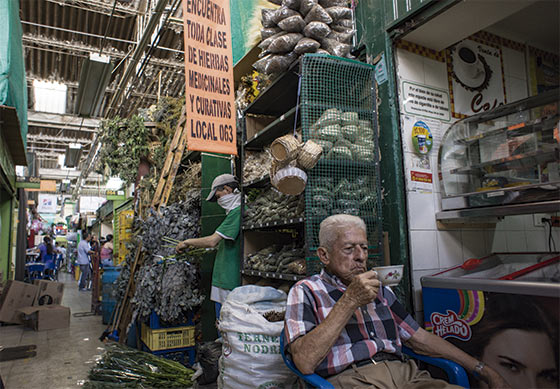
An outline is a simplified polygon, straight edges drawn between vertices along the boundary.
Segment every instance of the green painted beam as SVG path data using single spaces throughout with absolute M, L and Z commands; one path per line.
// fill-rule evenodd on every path
M 17 181 L 16 184 L 16 188 L 21 188 L 36 189 L 40 189 L 40 182 L 37 183 L 33 182 L 29 182 Z
M 394 42 L 407 32 L 430 20 L 459 2 L 461 0 L 413 0 L 407 3 L 407 0 L 388 1 L 382 0 L 364 0 L 359 2 L 356 11 L 359 42 L 365 46 L 369 58 L 374 59 L 384 52 L 387 69 L 388 80 L 378 87 L 380 140 L 383 201 L 383 229 L 389 233 L 389 244 L 392 264 L 405 264 L 405 275 L 400 285 L 394 289 L 400 300 L 404 303 L 408 310 L 412 311 L 413 302 L 412 295 L 412 281 L 410 269 L 406 194 L 398 96 L 398 86 L 396 75 Z
M 6 191 L 0 188 L 0 271 L 2 274 L 0 281 L 5 281 L 9 275 L 10 271 L 10 263 L 12 243 L 12 218 L 14 201 L 13 203 L 13 196 Z
M 205 201 L 210 191 L 213 179 L 218 175 L 226 173 L 231 173 L 231 162 L 228 157 L 220 154 L 203 153 L 201 157 L 202 164 L 201 179 L 201 236 L 211 235 L 216 229 L 225 217 L 225 213 L 223 209 L 215 203 L 210 203 Z M 203 341 L 210 341 L 217 338 L 217 331 L 215 325 L 215 305 L 210 299 L 211 284 L 215 253 L 209 253 L 204 256 L 200 266 L 201 278 L 201 291 L 206 297 L 202 305 L 201 318 L 202 335 Z
M 386 30 L 386 18 L 392 14 L 392 3 L 380 0 L 359 1 L 356 11 L 356 17 L 358 21 L 360 42 L 365 44 L 369 58 L 375 58 L 384 52 L 387 66 L 388 81 L 378 86 L 378 115 L 380 135 L 381 163 L 381 184 L 383 192 L 383 229 L 389 233 L 389 241 L 391 264 L 405 264 L 405 276 L 399 286 L 394 289 L 402 303 L 410 310 L 412 306 L 411 281 L 406 206 L 405 183 L 398 106 L 398 93 L 395 76 L 392 43 Z

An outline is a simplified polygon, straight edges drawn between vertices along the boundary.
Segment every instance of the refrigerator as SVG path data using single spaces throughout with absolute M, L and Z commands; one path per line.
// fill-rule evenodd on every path
M 559 370 L 560 253 L 495 253 L 485 257 L 469 259 L 461 265 L 421 278 L 425 326 L 427 330 L 447 340 L 496 370 L 514 389 L 541 388 L 559 388 L 558 374 Z M 470 376 L 471 387 L 485 387 L 483 383 Z

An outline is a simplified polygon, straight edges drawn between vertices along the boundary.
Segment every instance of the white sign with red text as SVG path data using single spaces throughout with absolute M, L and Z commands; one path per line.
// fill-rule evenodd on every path
M 445 338 L 452 337 L 465 341 L 470 340 L 472 333 L 469 324 L 465 321 L 459 318 L 455 312 L 447 309 L 446 314 L 435 312 L 432 313 L 430 318 L 432 325 L 432 330 L 433 334 L 445 339 Z

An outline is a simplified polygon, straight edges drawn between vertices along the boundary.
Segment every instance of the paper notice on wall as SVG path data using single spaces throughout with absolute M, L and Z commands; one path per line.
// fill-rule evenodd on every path
M 236 118 L 234 94 L 230 9 L 229 0 L 215 0 L 209 1 L 183 0 L 184 19 L 186 98 L 188 139 L 186 147 L 190 150 L 195 150 L 237 155 L 236 138 Z
M 466 39 L 447 50 L 448 72 L 449 86 L 453 102 L 452 107 L 452 116 L 458 118 L 472 115 L 493 109 L 505 103 L 505 98 L 501 52 L 500 48 L 479 43 L 470 39 Z
M 408 191 L 433 192 L 434 188 L 434 178 L 432 170 L 432 164 L 429 157 L 426 155 L 418 155 L 410 153 L 406 154 L 407 163 L 406 161 L 407 189 Z
M 428 118 L 436 119 L 446 121 L 450 121 L 450 110 L 449 95 L 447 91 L 407 81 L 402 81 L 403 104 L 404 110 L 406 113 Z

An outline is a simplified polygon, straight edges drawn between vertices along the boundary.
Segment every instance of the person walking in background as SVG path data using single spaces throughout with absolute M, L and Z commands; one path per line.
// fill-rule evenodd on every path
M 66 248 L 60 243 L 59 242 L 55 242 L 55 250 L 57 257 L 57 262 L 56 260 L 57 266 L 57 270 L 59 269 L 58 268 L 63 266 L 66 262 Z
M 113 235 L 109 233 L 106 237 L 106 241 L 103 245 L 101 249 L 100 256 L 100 258 L 102 266 L 114 266 L 113 259 Z
M 52 240 L 49 236 L 45 236 L 42 243 L 38 245 L 39 255 L 38 262 L 42 262 L 44 263 L 46 262 L 54 259 L 54 249 L 52 244 Z
M 90 260 L 89 255 L 96 253 L 91 249 L 90 242 L 91 238 L 91 234 L 85 231 L 82 235 L 82 239 L 79 244 L 78 247 L 77 263 L 79 266 L 81 274 L 79 284 L 79 290 L 83 291 L 87 290 L 87 283 L 90 277 Z

